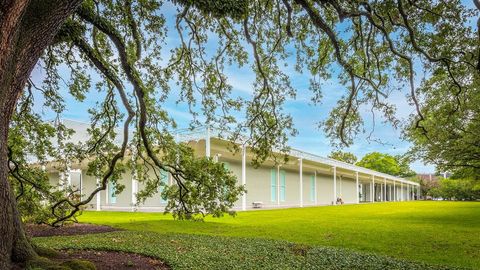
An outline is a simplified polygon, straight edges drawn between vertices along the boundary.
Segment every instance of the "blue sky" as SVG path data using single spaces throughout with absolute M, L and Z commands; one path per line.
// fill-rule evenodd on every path
M 330 145 L 330 141 L 325 136 L 323 131 L 319 128 L 318 123 L 326 118 L 341 96 L 345 94 L 345 88 L 338 83 L 334 76 L 330 81 L 324 82 L 323 91 L 323 99 L 321 104 L 313 105 L 310 101 L 312 94 L 308 89 L 309 75 L 293 71 L 293 63 L 287 67 L 293 86 L 298 90 L 296 100 L 288 100 L 285 105 L 285 111 L 293 116 L 295 127 L 299 132 L 297 136 L 290 138 L 290 145 L 295 148 L 307 151 L 318 155 L 327 156 L 334 148 Z M 403 154 L 409 149 L 410 143 L 401 139 L 401 131 L 394 129 L 389 123 L 382 123 L 382 119 L 376 119 L 374 132 L 372 137 L 381 141 L 367 140 L 367 136 L 373 126 L 372 117 L 367 107 L 362 112 L 364 119 L 366 133 L 358 136 L 355 140 L 353 145 L 343 150 L 354 153 L 359 159 L 367 153 L 375 151 L 392 154 Z M 83 103 L 78 102 L 68 94 L 66 87 L 61 89 L 65 97 L 67 108 L 62 117 L 87 122 L 89 121 L 88 108 L 93 107 L 99 95 L 95 90 L 91 91 Z M 233 87 L 233 94 L 248 98 L 252 92 L 252 83 L 254 79 L 254 75 L 248 65 L 242 68 L 234 67 L 228 67 L 227 72 L 229 82 Z M 176 120 L 180 127 L 186 127 L 191 119 L 185 104 L 177 104 L 173 95 L 164 105 L 172 117 Z M 402 92 L 392 94 L 390 101 L 397 105 L 398 116 L 403 120 L 414 110 L 408 103 Z M 420 173 L 434 173 L 434 165 L 425 165 L 418 161 L 412 164 L 411 168 Z M 44 114 L 45 118 L 53 118 L 52 112 L 44 111 L 41 105 L 42 101 L 40 97 L 37 97 L 35 110 Z M 168 51 L 169 44 L 178 44 L 177 36 L 173 34 L 168 37 L 165 51 Z M 32 75 L 34 81 L 40 81 L 43 77 L 41 69 L 35 69 Z M 167 16 L 167 23 L 172 25 L 174 16 Z M 174 87 L 171 93 L 175 93 Z

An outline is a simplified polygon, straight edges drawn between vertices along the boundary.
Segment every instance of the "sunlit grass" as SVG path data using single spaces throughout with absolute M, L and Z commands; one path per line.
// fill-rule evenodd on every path
M 83 222 L 109 225 L 130 230 L 149 231 L 164 233 L 183 233 L 278 239 L 312 245 L 319 245 L 340 247 L 432 263 L 466 266 L 480 268 L 480 203 L 472 202 L 431 202 L 405 202 L 334 206 L 240 212 L 236 217 L 208 218 L 203 222 L 175 221 L 171 216 L 160 213 L 94 212 L 86 212 L 78 219 Z

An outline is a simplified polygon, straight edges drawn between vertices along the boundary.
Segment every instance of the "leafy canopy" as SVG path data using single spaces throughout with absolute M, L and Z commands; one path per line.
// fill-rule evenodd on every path
M 330 153 L 328 157 L 337 160 L 342 161 L 347 163 L 354 164 L 357 162 L 357 158 L 353 153 L 340 151 L 334 151 Z
M 437 198 L 442 198 L 446 200 L 458 200 L 475 201 L 480 199 L 480 183 L 474 179 L 470 178 L 458 179 L 452 179 L 448 178 L 444 179 L 443 178 L 438 181 L 438 185 L 429 190 L 428 195 Z
M 197 1 L 183 0 L 162 2 L 154 0 L 129 1 L 85 0 L 59 31 L 54 42 L 45 52 L 38 66 L 44 76 L 42 83 L 31 80 L 19 101 L 9 137 L 12 182 L 20 200 L 28 200 L 28 190 L 53 204 L 48 210 L 49 221 L 58 224 L 70 219 L 110 182 L 117 185 L 119 193 L 123 187 L 116 181 L 131 168 L 146 188 L 139 193 L 140 201 L 162 188 L 162 197 L 169 199 L 168 210 L 183 219 L 207 214 L 220 215 L 229 210 L 245 188 L 236 185 L 232 175 L 211 159 L 195 157 L 186 145 L 176 142 L 171 131 L 177 125 L 163 105 L 169 97 L 175 97 L 177 102 L 187 105 L 193 118 L 191 126 L 214 123 L 223 128 L 228 139 L 246 144 L 253 155 L 253 164 L 258 165 L 271 157 L 274 149 L 288 153 L 287 138 L 296 134 L 292 117 L 284 111 L 285 102 L 296 97 L 297 90 L 293 87 L 284 66 L 293 63 L 296 72 L 310 74 L 309 86 L 314 104 L 320 104 L 323 96 L 331 94 L 324 84 L 333 77 L 344 85 L 344 94 L 326 120 L 318 123 L 335 144 L 349 145 L 362 129 L 363 122 L 362 109 L 368 108 L 397 127 L 401 124 L 395 113 L 396 108 L 389 97 L 399 92 L 416 108 L 411 118 L 414 137 L 422 140 L 434 126 L 427 108 L 429 95 L 439 87 L 448 92 L 459 78 L 469 88 L 477 73 L 478 47 L 477 37 L 468 22 L 477 14 L 456 0 L 438 1 L 415 1 L 395 0 L 367 2 L 363 1 L 258 0 Z M 68 187 L 54 196 L 42 170 L 26 166 L 33 156 L 39 165 L 54 159 L 58 168 L 64 172 L 73 163 L 88 162 L 88 173 L 100 179 L 100 186 L 91 194 L 78 199 Z M 82 103 L 92 95 L 98 102 L 88 110 L 91 121 L 88 141 L 78 145 L 69 143 L 70 132 L 59 121 L 54 125 L 44 122 L 43 115 L 33 108 L 33 97 L 42 96 L 36 101 L 62 118 L 68 97 L 60 91 L 66 87 L 73 98 Z M 255 76 L 251 97 L 243 100 L 233 93 L 225 72 L 228 67 L 249 65 Z M 423 80 L 420 88 L 416 83 L 414 65 L 424 69 L 438 81 L 430 86 Z M 174 184 L 166 187 L 161 180 L 162 172 L 171 173 Z M 394 174 L 401 173 L 401 169 L 391 165 L 384 167 Z M 179 38 L 173 46 L 167 42 L 173 35 Z M 470 109 L 464 114 L 477 122 Z M 167 17 L 176 19 L 172 25 L 167 22 Z M 49 143 L 55 136 L 56 144 Z
M 412 171 L 409 167 L 409 163 L 405 159 L 400 156 L 394 156 L 377 152 L 373 152 L 364 156 L 356 165 L 370 169 L 385 173 L 396 176 L 405 177 L 414 176 L 416 173 Z

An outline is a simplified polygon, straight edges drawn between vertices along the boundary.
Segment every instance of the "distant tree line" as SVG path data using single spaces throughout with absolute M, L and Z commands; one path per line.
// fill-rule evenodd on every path
M 334 159 L 366 168 L 374 170 L 396 176 L 403 177 L 411 177 L 417 175 L 414 171 L 410 169 L 410 161 L 407 156 L 397 155 L 392 155 L 378 152 L 374 152 L 366 154 L 361 160 L 357 162 L 357 157 L 353 153 L 340 151 L 334 151 L 327 157 Z
M 480 185 L 479 181 L 472 178 L 443 178 L 436 180 L 428 180 L 419 178 L 419 182 L 422 188 L 422 195 L 427 198 L 450 200 L 471 201 L 480 200 Z
M 398 155 L 392 155 L 376 152 L 369 153 L 364 156 L 357 162 L 358 158 L 353 153 L 340 151 L 334 151 L 327 157 L 366 168 L 400 177 L 408 178 L 413 181 L 420 183 L 421 187 L 421 194 L 422 198 L 469 201 L 480 200 L 480 182 L 474 177 L 468 177 L 462 174 L 457 173 L 453 174 L 450 178 L 446 178 L 434 176 L 426 177 L 421 175 L 417 175 L 410 167 L 410 161 L 408 156 Z

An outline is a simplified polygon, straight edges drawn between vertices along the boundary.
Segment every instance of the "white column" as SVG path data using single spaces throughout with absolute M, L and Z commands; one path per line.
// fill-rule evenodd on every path
M 300 207 L 303 207 L 303 159 L 300 158 L 299 161 L 299 179 L 300 197 Z
M 100 191 L 96 193 L 96 211 L 100 211 L 101 209 L 101 191 Z M 98 188 L 100 185 L 100 180 L 97 176 L 96 180 L 96 184 Z
M 359 195 L 359 174 L 360 173 L 356 172 L 356 199 L 357 205 L 360 201 L 358 200 L 360 200 Z
M 403 188 L 403 182 L 401 182 L 401 201 L 404 201 Z
M 395 180 L 393 180 L 393 201 L 396 201 L 397 197 L 396 192 Z
M 316 206 L 318 202 L 317 195 L 317 171 L 315 171 L 314 174 L 314 193 L 315 191 L 314 196 L 314 203 Z
M 383 200 L 386 201 L 387 201 L 387 191 L 386 178 L 384 178 L 384 185 Z
M 246 147 L 244 144 L 242 147 L 242 159 L 241 178 L 241 182 L 243 186 L 246 186 Z M 246 209 L 247 199 L 246 195 L 247 197 L 246 191 L 242 196 L 242 210 L 245 211 Z
M 335 206 L 337 199 L 337 190 L 335 189 L 337 189 L 336 185 L 337 187 L 336 180 L 336 167 L 333 167 L 333 203 Z
M 280 165 L 277 165 L 277 195 L 276 193 L 277 197 L 277 205 L 280 205 Z
M 372 175 L 372 186 L 371 184 L 372 189 L 371 196 L 372 200 L 371 200 L 374 204 L 375 200 L 375 177 L 376 176 Z
M 109 188 L 111 184 L 110 182 L 107 182 L 107 187 L 105 191 L 106 195 L 105 200 L 105 202 L 108 206 L 109 200 Z
M 374 194 L 372 194 L 376 192 L 373 190 L 375 186 L 375 176 L 372 175 L 372 182 L 370 184 L 370 202 L 374 202 L 375 200 Z
M 343 200 L 342 196 L 343 198 L 343 179 L 341 174 L 338 178 L 339 178 L 339 191 L 337 191 L 338 193 L 338 197 L 342 198 Z
M 207 124 L 206 131 L 206 139 L 205 137 L 206 144 L 206 157 L 210 157 L 210 148 L 211 150 L 210 143 L 210 128 Z
M 384 201 L 383 198 L 384 195 L 383 192 L 384 194 L 383 189 L 383 183 L 382 182 L 378 183 L 380 184 L 380 195 L 379 193 L 380 197 L 380 201 L 383 202 Z
M 138 174 L 135 165 L 136 165 L 137 155 L 137 151 L 136 147 L 132 147 L 131 149 L 132 151 L 131 160 L 134 165 L 132 172 L 131 187 L 131 207 L 132 212 L 136 210 L 135 208 L 136 206 L 137 201 L 138 185 L 138 180 L 137 182 Z
M 137 200 L 138 184 L 138 180 L 137 182 L 136 177 L 134 174 L 132 177 L 131 185 L 132 185 L 131 189 L 132 189 L 131 199 L 132 211 L 134 211 Z

